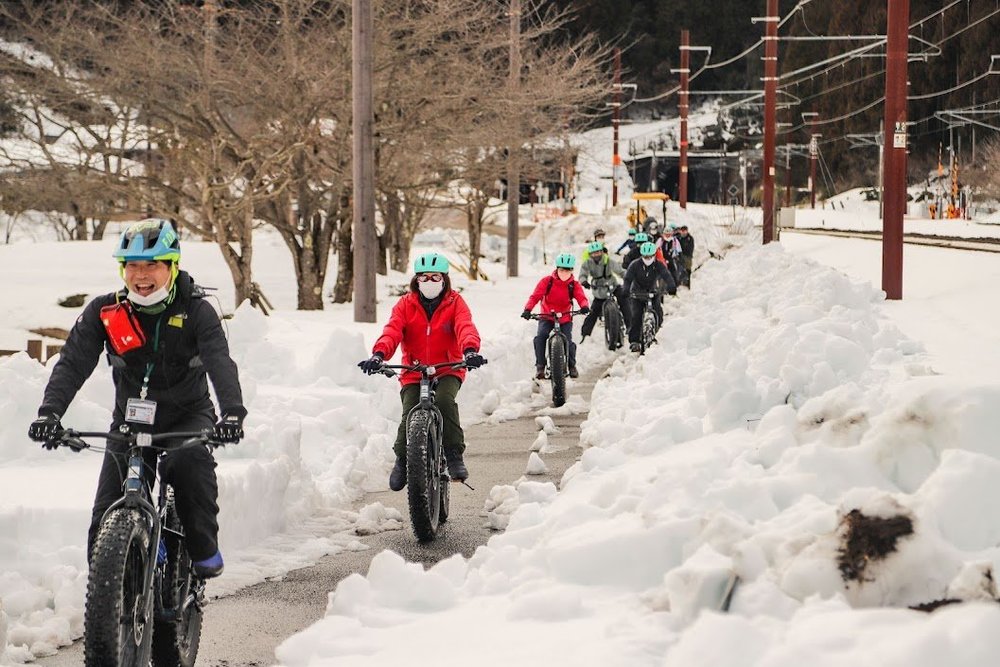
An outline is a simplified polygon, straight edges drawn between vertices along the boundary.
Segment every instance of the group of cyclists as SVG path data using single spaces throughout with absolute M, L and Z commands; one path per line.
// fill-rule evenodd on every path
M 204 300 L 205 293 L 179 265 L 181 254 L 177 232 L 169 220 L 149 219 L 130 226 L 122 235 L 114 254 L 124 288 L 93 299 L 76 322 L 47 383 L 37 419 L 29 426 L 29 438 L 53 449 L 64 430 L 60 420 L 104 352 L 112 369 L 116 400 L 111 430 L 160 432 L 205 430 L 219 443 L 237 443 L 243 436 L 244 407 L 238 374 L 216 311 Z M 676 294 L 678 285 L 689 286 L 694 242 L 686 226 L 662 225 L 651 217 L 628 230 L 628 238 L 612 253 L 606 244 L 606 231 L 597 228 L 580 261 L 579 278 L 573 275 L 578 261 L 571 252 L 557 255 L 553 272 L 539 280 L 521 315 L 530 320 L 532 309 L 540 303 L 542 315 L 534 341 L 537 379 L 545 378 L 545 340 L 557 325 L 569 340 L 568 373 L 577 378 L 576 344 L 572 342 L 572 314 L 585 314 L 581 342 L 591 335 L 606 299 L 615 298 L 627 323 L 631 350 L 638 349 L 641 308 L 633 307 L 631 295 L 653 292 Z M 436 400 L 443 418 L 443 441 L 448 472 L 452 480 L 463 481 L 469 476 L 463 457 L 465 447 L 456 398 L 467 370 L 486 364 L 468 305 L 450 285 L 448 259 L 435 252 L 418 256 L 408 291 L 397 303 L 369 358 L 357 364 L 367 374 L 377 374 L 401 346 L 404 364 L 455 362 L 461 366 L 443 369 L 436 381 Z M 203 579 L 219 575 L 224 565 L 218 542 L 218 488 L 213 457 L 208 449 L 186 448 L 159 457 L 152 450 L 146 463 L 149 476 L 157 467 L 176 492 L 176 509 L 186 532 L 194 569 Z M 92 550 L 104 513 L 120 494 L 127 465 L 120 447 L 109 441 L 94 503 L 87 550 Z M 406 415 L 419 399 L 419 378 L 414 372 L 400 375 L 402 417 L 393 448 L 396 458 L 389 480 L 390 489 L 401 490 L 406 484 Z M 221 407 L 218 416 L 209 392 L 210 379 Z M 663 308 L 654 300 L 661 322 Z M 588 288 L 594 294 L 592 305 L 586 295 Z
M 572 339 L 573 320 L 570 315 L 573 299 L 579 306 L 579 313 L 586 315 L 581 330 L 581 343 L 591 335 L 598 319 L 603 315 L 605 300 L 614 297 L 627 324 L 630 351 L 639 352 L 643 310 L 639 305 L 640 296 L 651 293 L 675 295 L 679 286 L 690 287 L 695 242 L 686 224 L 664 224 L 650 216 L 644 216 L 627 231 L 627 237 L 612 254 L 606 243 L 606 231 L 601 228 L 596 229 L 581 258 L 578 281 L 573 274 L 577 259 L 570 252 L 557 255 L 553 273 L 541 279 L 523 308 L 522 317 L 528 320 L 535 305 L 541 302 L 541 312 L 553 317 L 540 320 L 534 342 L 537 380 L 545 378 L 545 342 L 556 322 L 569 342 L 569 377 L 578 377 L 576 366 L 576 344 Z M 657 323 L 663 323 L 662 298 L 652 299 Z M 588 301 L 584 289 L 590 289 L 594 300 Z

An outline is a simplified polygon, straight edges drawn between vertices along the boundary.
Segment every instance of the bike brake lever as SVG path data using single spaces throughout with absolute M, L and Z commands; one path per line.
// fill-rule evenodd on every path
M 78 453 L 90 447 L 90 445 L 81 439 L 76 437 L 62 437 L 62 443 L 69 447 L 73 451 Z

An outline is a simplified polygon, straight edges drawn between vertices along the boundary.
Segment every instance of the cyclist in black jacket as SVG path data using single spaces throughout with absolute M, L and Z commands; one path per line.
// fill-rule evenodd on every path
M 677 288 L 673 276 L 664 263 L 656 260 L 656 245 L 647 241 L 639 247 L 641 258 L 629 266 L 623 278 L 623 288 L 628 295 L 654 292 L 658 291 L 658 282 L 662 282 L 668 294 L 675 295 Z M 641 302 L 632 303 L 630 311 L 631 315 L 628 333 L 631 351 L 638 351 L 640 347 L 643 309 Z M 658 323 L 663 321 L 662 307 L 659 299 L 652 300 Z
M 60 419 L 97 364 L 102 352 L 106 352 L 115 388 L 115 405 L 111 432 L 126 423 L 132 431 L 152 432 L 214 430 L 215 439 L 236 444 L 243 436 L 242 422 L 246 415 L 236 365 L 231 357 L 219 317 L 188 273 L 178 269 L 180 250 L 176 232 L 169 221 L 150 218 L 126 229 L 115 252 L 127 288 L 92 299 L 74 325 L 46 387 L 37 418 L 29 429 L 29 438 L 48 445 L 62 428 Z M 224 565 L 218 546 L 218 489 L 213 456 L 206 447 L 189 447 L 172 451 L 162 458 L 161 478 L 174 487 L 177 512 L 185 529 L 187 546 L 196 573 L 205 578 L 220 575 Z M 120 497 L 126 463 L 122 446 L 109 441 L 98 483 L 88 540 L 88 556 L 92 549 L 105 510 Z M 218 421 L 208 387 L 210 378 L 222 409 Z M 147 465 L 155 464 L 155 453 L 149 452 Z

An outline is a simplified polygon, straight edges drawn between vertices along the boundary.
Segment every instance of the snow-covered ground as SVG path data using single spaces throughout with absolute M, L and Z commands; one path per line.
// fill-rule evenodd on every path
M 676 665 L 985 665 L 1000 659 L 1000 618 L 993 569 L 1000 556 L 1000 525 L 991 517 L 1000 469 L 998 353 L 991 334 L 999 312 L 987 286 L 1000 260 L 907 253 L 907 273 L 927 281 L 903 285 L 914 305 L 884 303 L 864 243 L 816 238 L 734 248 L 723 234 L 733 209 L 697 206 L 682 214 L 672 203 L 669 218 L 689 221 L 700 248 L 729 249 L 724 260 L 707 260 L 690 290 L 671 302 L 659 343 L 642 359 L 581 346 L 581 367 L 613 361 L 608 377 L 598 383 L 581 437 L 581 459 L 565 475 L 561 487 L 516 479 L 491 491 L 486 522 L 507 528 L 468 560 L 456 555 L 426 571 L 387 551 L 332 590 L 326 617 L 279 647 L 276 660 L 283 665 L 481 664 Z M 277 237 L 256 237 L 255 276 L 278 309 L 270 319 L 243 307 L 227 325 L 250 411 L 247 440 L 218 454 L 226 573 L 209 591 L 217 595 L 341 550 L 363 548 L 348 529 L 358 517 L 350 508 L 366 489 L 384 488 L 399 405 L 395 384 L 356 371 L 381 325 L 355 325 L 349 305 L 315 313 L 295 313 L 291 264 Z M 84 538 L 100 457 L 41 451 L 25 438 L 49 370 L 21 355 L 0 360 L 0 665 L 22 662 L 80 636 L 85 575 Z M 602 217 L 611 142 L 595 134 L 593 156 L 608 148 L 608 159 L 581 165 L 580 214 L 538 227 L 522 247 L 522 278 L 506 280 L 502 265 L 487 265 L 490 282 L 456 281 L 471 304 L 490 364 L 470 378 L 460 396 L 464 420 L 507 419 L 536 412 L 529 387 L 531 326 L 515 318 L 535 281 L 546 271 L 540 258 L 580 246 L 596 225 L 607 228 L 612 241 L 624 232 L 624 208 Z M 117 287 L 110 241 L 101 243 L 22 243 L 0 247 L 7 315 L 0 324 L 0 348 L 25 337 L 28 326 L 70 326 L 80 310 L 55 306 L 55 299 L 76 292 L 97 294 Z M 100 366 L 63 421 L 81 428 L 101 428 L 109 423 L 110 377 Z M 182 263 L 202 284 L 219 286 L 222 309 L 233 308 L 227 273 L 215 247 L 188 242 Z M 394 301 L 388 290 L 407 279 L 399 273 L 380 281 L 379 323 Z M 970 601 L 926 615 L 906 608 L 947 598 Z M 446 231 L 425 234 L 418 246 L 448 249 Z M 728 614 L 718 611 L 734 574 L 738 577 Z M 950 346 L 945 320 L 967 338 Z

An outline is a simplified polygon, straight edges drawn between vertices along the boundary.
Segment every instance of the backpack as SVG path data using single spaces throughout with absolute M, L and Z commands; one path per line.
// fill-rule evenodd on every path
M 571 306 L 574 299 L 574 293 L 575 281 L 572 277 L 568 283 L 567 282 L 569 299 Z M 549 277 L 549 281 L 544 294 L 544 298 L 548 296 L 551 290 L 554 283 L 555 277 L 550 275 Z

